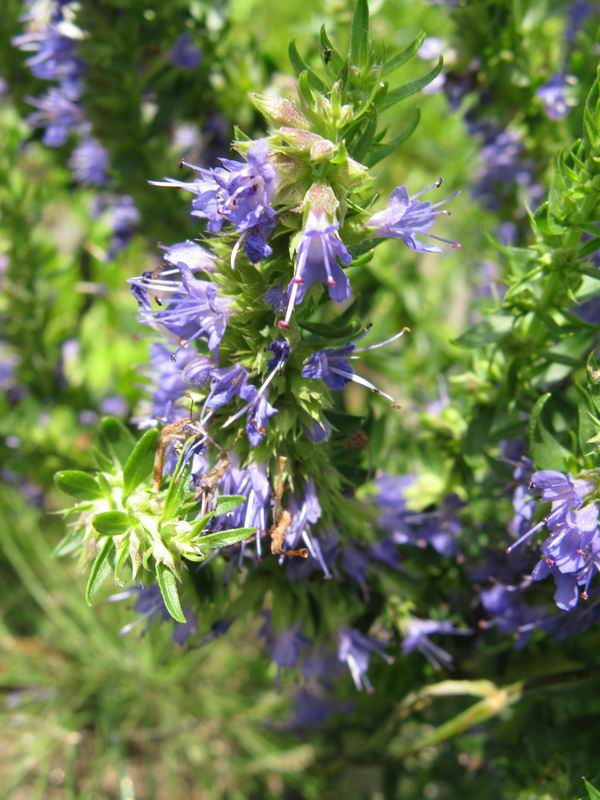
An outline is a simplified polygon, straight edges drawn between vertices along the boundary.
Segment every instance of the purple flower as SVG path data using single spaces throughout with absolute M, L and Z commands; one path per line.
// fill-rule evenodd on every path
M 246 413 L 246 427 L 248 438 L 252 446 L 257 446 L 264 438 L 269 417 L 278 411 L 268 403 L 267 390 L 271 382 L 283 368 L 291 352 L 290 345 L 283 339 L 278 339 L 271 343 L 267 349 L 275 355 L 268 362 L 271 371 L 258 389 L 250 384 L 244 386 L 240 392 L 241 397 L 248 402 L 245 406 L 226 420 L 223 427 L 227 427 Z
M 209 358 L 202 356 L 193 354 L 193 351 L 188 351 L 193 355 L 192 359 L 186 362 L 183 371 L 183 380 L 188 387 L 194 389 L 203 389 L 210 383 L 214 369 L 214 364 Z
M 355 350 L 353 343 L 340 348 L 317 351 L 306 360 L 301 375 L 306 378 L 323 380 L 328 387 L 335 390 L 343 389 L 347 383 L 351 381 L 354 373 L 347 357 Z
M 315 203 L 309 207 L 308 215 L 296 253 L 296 266 L 294 276 L 288 288 L 288 304 L 284 320 L 279 321 L 278 326 L 283 329 L 288 328 L 294 305 L 302 302 L 308 289 L 316 282 L 327 284 L 329 296 L 334 302 L 342 302 L 350 298 L 350 286 L 348 278 L 338 263 L 338 259 L 347 267 L 353 259 L 338 235 L 339 222 L 330 219 L 324 208 Z
M 371 654 L 375 653 L 384 659 L 388 664 L 394 661 L 386 652 L 382 643 L 365 636 L 358 630 L 351 628 L 344 627 L 339 630 L 338 641 L 338 659 L 347 665 L 357 690 L 365 689 L 369 694 L 374 691 L 367 675 Z
M 389 533 L 391 542 L 401 545 L 412 545 L 423 547 L 430 545 L 439 553 L 447 557 L 454 556 L 458 552 L 457 537 L 460 531 L 460 526 L 456 513 L 461 504 L 455 494 L 446 497 L 438 510 L 430 512 L 414 512 L 407 509 L 405 493 L 407 488 L 414 483 L 414 476 L 409 475 L 401 476 L 382 475 L 377 479 L 378 491 L 377 501 L 382 510 L 379 519 L 379 526 Z
M 150 380 L 151 396 L 151 406 L 149 415 L 137 419 L 136 422 L 143 427 L 160 422 L 168 424 L 187 415 L 187 410 L 179 403 L 189 389 L 205 385 L 212 366 L 209 360 L 190 351 L 180 351 L 177 355 L 163 344 L 155 343 L 150 346 L 150 367 L 147 373 Z M 199 379 L 204 372 L 204 380 Z
M 18 355 L 4 341 L 0 339 L 0 391 L 7 392 L 15 387 L 17 383 L 15 374 L 20 360 Z
M 45 94 L 38 98 L 27 98 L 28 102 L 38 110 L 28 116 L 27 123 L 33 128 L 45 128 L 43 143 L 50 147 L 60 147 L 65 143 L 71 131 L 77 128 L 82 120 L 81 110 L 70 94 L 66 93 L 63 88 L 53 87 Z
M 105 148 L 95 139 L 91 137 L 87 137 L 78 144 L 73 151 L 69 165 L 77 182 L 85 186 L 101 186 L 105 184 L 107 179 L 108 154 Z
M 209 250 L 190 240 L 185 241 L 168 246 L 160 246 L 164 252 L 163 259 L 176 268 L 178 263 L 182 262 L 193 272 L 201 271 L 211 273 L 215 271 L 215 257 Z M 165 276 L 164 272 L 161 277 Z
M 334 390 L 341 390 L 350 382 L 355 382 L 384 397 L 395 405 L 395 399 L 364 378 L 355 374 L 349 360 L 359 357 L 356 354 L 379 348 L 391 343 L 405 334 L 410 329 L 404 328 L 403 330 L 391 337 L 381 342 L 359 348 L 354 343 L 350 343 L 340 348 L 316 351 L 305 360 L 301 373 L 303 377 L 311 379 L 322 379 L 328 387 Z
M 342 564 L 344 571 L 350 579 L 364 590 L 366 589 L 366 582 L 367 572 L 369 564 L 367 555 L 360 549 L 352 544 L 345 544 L 342 550 Z
M 13 38 L 12 43 L 22 51 L 35 53 L 25 60 L 34 76 L 43 80 L 62 80 L 77 77 L 81 72 L 81 63 L 75 58 L 76 41 L 66 36 L 54 25 L 49 25 L 38 30 L 34 30 Z
M 267 348 L 269 352 L 273 353 L 273 357 L 268 362 L 268 367 L 272 369 L 281 366 L 289 357 L 291 352 L 291 348 L 286 340 L 282 338 L 278 338 L 271 343 Z
M 542 102 L 546 116 L 550 119 L 556 121 L 565 117 L 569 111 L 569 106 L 567 98 L 567 92 L 569 84 L 565 76 L 560 74 L 554 76 L 542 86 L 536 90 L 536 95 Z
M 541 528 L 546 527 L 551 533 L 542 546 L 542 557 L 532 573 L 533 579 L 537 581 L 552 575 L 556 585 L 555 601 L 560 609 L 569 610 L 575 607 L 578 601 L 578 586 L 583 586 L 582 596 L 587 599 L 590 582 L 600 566 L 600 537 L 598 531 L 598 507 L 594 504 L 584 504 L 594 485 L 590 480 L 574 479 L 571 475 L 552 470 L 545 470 L 532 474 L 532 485 L 541 492 L 541 500 L 552 503 L 549 514 L 525 533 L 506 550 L 509 554 L 529 539 Z
M 148 586 L 132 586 L 108 598 L 109 602 L 115 602 L 135 598 L 133 610 L 139 617 L 120 629 L 119 634 L 126 635 L 141 624 L 145 622 L 144 633 L 148 631 L 151 626 L 157 623 L 170 621 L 171 618 L 165 606 L 159 587 L 155 584 Z M 184 645 L 190 637 L 196 633 L 196 625 L 192 618 L 190 610 L 186 609 L 188 619 L 186 623 L 175 623 L 172 636 L 173 641 L 180 646 Z
M 233 366 L 213 370 L 211 381 L 211 389 L 206 401 L 206 406 L 213 410 L 217 410 L 230 402 L 236 397 L 240 396 L 247 382 L 248 373 L 244 367 L 235 363 Z
M 202 58 L 202 51 L 194 45 L 191 36 L 189 32 L 184 32 L 179 36 L 174 45 L 168 54 L 169 61 L 174 65 L 186 69 L 192 70 L 197 68 L 201 62 Z
M 220 231 L 224 222 L 231 222 L 242 235 L 232 253 L 232 267 L 239 247 L 246 237 L 250 237 L 250 256 L 255 257 L 260 249 L 267 252 L 261 241 L 273 229 L 275 213 L 270 205 L 277 185 L 277 171 L 269 160 L 269 148 L 266 140 L 260 140 L 249 146 L 246 161 L 237 161 L 221 158 L 221 167 L 207 169 L 184 163 L 199 173 L 200 178 L 190 183 L 169 179 L 158 182 L 152 181 L 152 185 L 178 187 L 191 191 L 195 196 L 192 205 L 192 215 L 208 220 L 207 228 L 211 233 Z
M 488 208 L 494 210 L 500 206 L 503 194 L 515 184 L 527 190 L 531 201 L 539 201 L 542 188 L 533 184 L 533 171 L 531 162 L 524 160 L 523 145 L 519 132 L 512 130 L 498 130 L 494 127 L 473 125 L 470 132 L 474 135 L 482 136 L 483 140 L 480 152 L 480 165 L 475 174 L 475 181 L 472 191 L 473 198 L 481 201 Z
M 454 248 L 461 248 L 460 244 L 442 238 L 427 232 L 433 224 L 437 216 L 450 213 L 445 210 L 439 210 L 441 206 L 453 199 L 459 192 L 454 193 L 444 200 L 434 204 L 427 201 L 418 201 L 419 197 L 434 188 L 438 188 L 443 183 L 440 179 L 433 184 L 418 192 L 410 198 L 406 187 L 402 186 L 396 187 L 391 195 L 389 205 L 384 209 L 372 215 L 366 224 L 379 237 L 400 239 L 409 247 L 418 252 L 441 252 L 441 248 L 421 241 L 417 236 L 425 236 L 443 242 Z
M 259 632 L 265 639 L 270 656 L 279 669 L 294 667 L 298 662 L 303 649 L 310 644 L 310 640 L 301 633 L 299 623 L 289 629 L 276 632 L 273 630 L 270 612 L 264 612 L 264 622 Z
M 264 300 L 272 309 L 278 313 L 282 313 L 285 311 L 289 298 L 287 291 L 281 286 L 274 286 L 267 290 L 264 295 Z
M 550 513 L 542 520 L 528 530 L 515 542 L 507 548 L 507 554 L 511 553 L 530 538 L 543 527 L 547 526 L 551 531 L 556 532 L 565 524 L 567 515 L 581 506 L 587 496 L 594 487 L 591 482 L 579 479 L 575 479 L 569 474 L 565 474 L 552 470 L 536 471 L 532 476 L 531 485 L 540 491 L 542 500 L 551 503 Z
M 305 688 L 301 688 L 296 694 L 293 701 L 294 712 L 292 717 L 285 727 L 291 730 L 298 730 L 317 727 L 321 726 L 332 714 L 336 709 L 336 704 L 331 700 L 320 696 Z
M 329 440 L 331 436 L 332 430 L 331 426 L 325 419 L 321 422 L 314 420 L 310 426 L 305 426 L 305 432 L 309 439 L 314 443 L 320 444 Z
M 435 669 L 439 669 L 442 665 L 449 666 L 452 661 L 451 655 L 431 641 L 428 637 L 435 634 L 460 635 L 471 635 L 473 631 L 466 629 L 459 629 L 448 622 L 412 618 L 406 624 L 403 631 L 404 635 L 402 647 L 404 653 L 408 654 L 417 650 L 425 656 Z
M 568 17 L 569 22 L 566 33 L 566 37 L 569 42 L 573 42 L 578 32 L 585 22 L 594 12 L 594 5 L 587 0 L 572 0 L 569 6 Z
M 156 329 L 170 333 L 182 347 L 199 338 L 205 338 L 210 349 L 216 358 L 218 346 L 224 334 L 229 314 L 231 300 L 219 296 L 213 283 L 196 279 L 187 264 L 180 262 L 176 265 L 182 281 L 170 280 L 163 280 L 162 276 L 155 277 L 151 272 L 129 280 L 132 291 L 140 306 L 142 322 Z M 160 300 L 161 296 L 169 300 L 165 310 L 153 310 L 151 303 L 152 298 Z
M 246 418 L 246 428 L 248 439 L 251 445 L 255 447 L 259 445 L 266 436 L 266 430 L 269 418 L 278 411 L 268 403 L 267 393 L 256 389 L 253 385 L 248 384 L 241 390 L 241 395 L 248 403 Z
M 120 395 L 114 394 L 104 398 L 100 403 L 99 408 L 102 414 L 119 417 L 125 417 L 128 411 L 128 402 Z
M 250 463 L 247 468 L 240 468 L 235 462 L 229 469 L 219 484 L 220 491 L 224 494 L 234 494 L 247 496 L 246 502 L 231 512 L 218 518 L 218 525 L 223 528 L 256 527 L 256 547 L 257 555 L 261 557 L 261 540 L 267 529 L 267 523 L 271 494 L 270 486 L 265 466 L 261 464 Z M 242 551 L 246 545 L 241 544 Z
M 295 581 L 305 580 L 316 571 L 320 571 L 328 578 L 335 573 L 334 564 L 338 557 L 340 550 L 340 544 L 336 531 L 332 529 L 321 534 L 318 540 L 310 533 L 306 538 L 310 544 L 307 559 L 294 559 L 289 562 L 286 573 L 290 580 Z
M 132 197 L 127 195 L 122 195 L 117 197 L 110 211 L 110 222 L 112 229 L 112 239 L 108 254 L 109 259 L 112 259 L 128 245 L 139 222 L 140 217 L 139 212 Z
M 307 646 L 310 642 L 300 631 L 299 625 L 296 625 L 288 631 L 283 631 L 277 634 L 271 634 L 271 640 L 269 649 L 272 660 L 276 663 L 279 668 L 287 668 L 295 666 L 298 661 L 303 648 Z
M 318 564 L 326 578 L 331 578 L 330 568 L 326 560 L 319 541 L 312 532 L 312 526 L 318 522 L 321 516 L 321 508 L 313 480 L 309 479 L 306 484 L 303 497 L 300 499 L 294 495 L 290 500 L 289 509 L 291 516 L 291 523 L 285 535 L 285 549 L 295 550 L 304 542 L 311 558 Z M 285 556 L 280 556 L 282 561 Z
M 491 616 L 491 620 L 480 623 L 481 627 L 487 628 L 493 626 L 505 634 L 511 634 L 515 636 L 517 649 L 522 648 L 544 613 L 544 607 L 529 607 L 524 603 L 522 586 L 515 586 L 498 583 L 480 593 L 481 602 L 486 612 Z

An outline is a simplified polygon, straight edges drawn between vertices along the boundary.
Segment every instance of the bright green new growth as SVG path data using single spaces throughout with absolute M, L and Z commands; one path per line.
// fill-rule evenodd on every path
M 57 473 L 54 479 L 58 488 L 80 502 L 64 512 L 65 516 L 76 515 L 71 531 L 56 548 L 55 554 L 60 556 L 79 549 L 84 563 L 92 563 L 86 590 L 86 601 L 91 605 L 104 582 L 112 575 L 117 582 L 129 584 L 138 577 L 140 570 L 154 574 L 169 613 L 177 622 L 185 622 L 178 595 L 177 584 L 185 567 L 182 561 L 202 562 L 211 551 L 239 543 L 256 533 L 254 528 L 242 528 L 206 533 L 209 522 L 214 518 L 229 513 L 245 501 L 243 496 L 223 495 L 211 500 L 211 510 L 200 515 L 198 497 L 188 484 L 189 470 L 183 463 L 185 446 L 167 490 L 157 491 L 149 484 L 160 439 L 159 430 L 149 429 L 136 444 L 128 430 L 115 418 L 105 418 L 102 423 L 102 450 L 97 453 L 98 470 L 93 477 L 85 472 L 70 470 Z

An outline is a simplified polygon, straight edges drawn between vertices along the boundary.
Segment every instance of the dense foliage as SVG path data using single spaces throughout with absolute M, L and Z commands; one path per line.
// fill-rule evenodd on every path
M 598 8 L 587 2 L 439 2 L 291 4 L 278 11 L 247 3 L 9 0 L 2 18 L 0 124 L 0 306 L 2 619 L 3 769 L 10 796 L 143 797 L 431 797 L 594 798 L 600 781 L 594 747 L 600 613 L 600 367 L 596 341 L 600 325 L 600 92 Z

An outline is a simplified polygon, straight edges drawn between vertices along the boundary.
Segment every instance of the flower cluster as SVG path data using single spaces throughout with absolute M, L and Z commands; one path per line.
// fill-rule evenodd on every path
M 190 214 L 198 223 L 198 239 L 163 246 L 160 265 L 128 280 L 138 306 L 140 321 L 161 338 L 151 345 L 147 401 L 135 420 L 141 428 L 161 430 L 153 475 L 157 498 L 170 497 L 179 481 L 192 489 L 203 526 L 163 515 L 153 528 L 147 491 L 134 496 L 127 507 L 144 508 L 139 527 L 155 562 L 180 577 L 187 561 L 201 561 L 201 570 L 210 570 L 216 549 L 207 556 L 202 545 L 216 535 L 229 542 L 232 529 L 240 531 L 235 549 L 223 549 L 226 585 L 238 568 L 249 582 L 264 569 L 308 590 L 321 578 L 343 584 L 349 607 L 343 629 L 325 629 L 322 638 L 338 642 L 338 661 L 348 666 L 357 687 L 371 688 L 366 672 L 371 652 L 390 660 L 380 642 L 354 629 L 352 608 L 369 592 L 368 573 L 402 569 L 395 552 L 399 544 L 429 542 L 443 554 L 456 553 L 456 506 L 451 499 L 441 512 L 406 514 L 402 498 L 381 482 L 379 530 L 372 526 L 378 510 L 371 500 L 357 498 L 360 481 L 349 484 L 335 455 L 346 439 L 336 415 L 336 394 L 352 382 L 397 406 L 394 396 L 354 370 L 355 363 L 379 349 L 395 344 L 409 329 L 404 328 L 381 341 L 368 342 L 372 326 L 361 320 L 348 268 L 360 269 L 359 247 L 374 248 L 380 239 L 400 240 L 409 254 L 441 254 L 443 245 L 460 247 L 431 230 L 457 192 L 434 203 L 421 197 L 441 187 L 441 179 L 412 195 L 405 185 L 395 188 L 386 206 L 375 211 L 371 174 L 355 152 L 352 138 L 361 120 L 360 99 L 338 79 L 326 90 L 299 94 L 299 104 L 254 94 L 253 101 L 272 126 L 265 137 L 254 141 L 239 133 L 233 145 L 237 158 L 224 158 L 212 169 L 182 161 L 179 167 L 192 172 L 188 180 L 168 178 L 149 181 L 153 186 L 184 191 L 192 195 Z M 262 630 L 275 663 L 281 669 L 294 665 L 309 640 L 302 616 L 289 611 L 285 625 L 270 623 Z M 429 632 L 455 633 L 452 624 L 403 618 L 404 652 L 416 650 L 447 664 L 450 657 L 426 639 Z M 221 514 L 211 514 L 218 497 L 244 500 Z M 173 56 L 182 67 L 189 56 L 187 39 Z M 161 619 L 161 607 L 152 605 L 148 619 Z
M 555 602 L 560 609 L 567 611 L 576 607 L 581 593 L 581 599 L 588 600 L 590 584 L 600 565 L 600 533 L 598 529 L 598 507 L 591 497 L 597 485 L 591 480 L 551 470 L 534 472 L 531 479 L 532 486 L 539 491 L 543 502 L 550 503 L 550 511 L 506 550 L 509 554 L 526 542 L 540 530 L 546 528 L 550 534 L 542 546 L 541 557 L 532 574 L 532 578 L 537 581 L 552 576 L 556 584 Z
M 43 129 L 43 143 L 49 147 L 58 148 L 66 144 L 71 137 L 78 139 L 68 162 L 74 178 L 80 185 L 101 189 L 109 184 L 109 155 L 106 149 L 94 136 L 82 103 L 84 64 L 78 56 L 78 43 L 85 34 L 75 23 L 76 3 L 53 0 L 47 4 L 32 4 L 22 18 L 26 26 L 27 31 L 13 39 L 13 45 L 30 54 L 26 61 L 34 77 L 55 83 L 43 96 L 29 98 L 30 104 L 36 109 L 28 118 L 29 127 Z M 107 257 L 112 258 L 128 244 L 139 221 L 139 213 L 131 196 L 105 193 L 98 198 L 97 211 L 107 211 L 113 234 Z

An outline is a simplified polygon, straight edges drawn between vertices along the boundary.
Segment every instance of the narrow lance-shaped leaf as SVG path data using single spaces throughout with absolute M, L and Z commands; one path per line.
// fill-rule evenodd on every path
M 187 621 L 185 617 L 181 606 L 176 583 L 176 576 L 162 563 L 157 565 L 156 572 L 158 583 L 166 609 L 174 620 L 180 623 L 184 623 Z
M 358 66 L 363 66 L 367 63 L 369 39 L 369 12 L 367 0 L 356 0 L 356 4 L 351 26 L 350 39 L 350 51 L 349 55 L 352 63 Z
M 288 51 L 290 61 L 298 76 L 305 71 L 307 72 L 309 85 L 314 89 L 325 93 L 326 87 L 322 80 L 312 71 L 304 61 L 297 49 L 294 40 L 291 40 Z
M 230 529 L 211 534 L 201 537 L 198 541 L 198 547 L 210 550 L 224 547 L 236 544 L 250 537 L 256 532 L 256 528 L 239 528 L 235 529 Z
M 216 516 L 225 514 L 237 508 L 245 502 L 247 501 L 247 497 L 240 495 L 220 495 L 217 499 L 212 513 Z
M 405 84 L 389 92 L 388 93 L 383 106 L 384 111 L 401 101 L 417 93 L 434 80 L 441 72 L 443 65 L 443 58 L 441 57 L 434 68 L 420 78 Z
M 157 446 L 160 435 L 159 431 L 153 428 L 147 431 L 138 442 L 124 465 L 123 472 L 123 483 L 125 495 L 129 495 L 132 491 L 150 475 L 153 465 Z
M 584 782 L 588 795 L 588 800 L 600 800 L 600 792 L 590 783 L 583 777 Z
M 182 505 L 188 496 L 186 474 L 190 474 L 188 466 L 184 471 L 183 465 L 186 455 L 186 449 L 184 446 L 180 454 L 174 471 L 171 477 L 164 502 L 161 518 L 162 521 L 167 521 L 180 514 Z
M 410 60 L 416 53 L 421 46 L 426 36 L 425 32 L 421 32 L 405 49 L 394 56 L 384 64 L 382 72 L 382 78 L 390 74 Z
M 92 567 L 88 580 L 85 592 L 85 598 L 87 603 L 91 606 L 100 588 L 110 575 L 112 573 L 114 560 L 114 544 L 113 540 L 109 538 L 105 542 L 97 556 Z
M 388 143 L 378 144 L 373 146 L 365 159 L 367 166 L 372 167 L 385 158 L 397 150 L 412 134 L 418 126 L 420 119 L 420 109 L 416 108 L 411 118 L 401 134 Z

